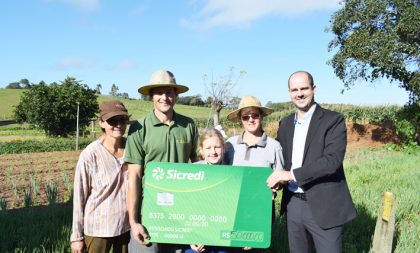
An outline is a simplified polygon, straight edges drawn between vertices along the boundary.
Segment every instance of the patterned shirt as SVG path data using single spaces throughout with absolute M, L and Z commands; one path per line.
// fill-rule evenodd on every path
M 123 158 L 116 158 L 97 140 L 87 146 L 80 155 L 76 168 L 74 183 L 73 220 L 72 233 L 70 238 L 71 242 L 83 240 L 85 235 L 97 237 L 112 237 L 117 236 L 129 231 L 130 227 L 129 225 L 126 199 L 127 191 L 127 165 L 123 163 Z

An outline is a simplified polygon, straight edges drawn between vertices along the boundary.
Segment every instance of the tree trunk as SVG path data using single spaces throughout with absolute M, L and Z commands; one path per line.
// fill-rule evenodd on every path
M 219 111 L 214 111 L 213 109 L 213 125 L 214 127 L 220 124 L 219 121 L 220 123 L 220 115 Z
M 223 107 L 223 103 L 222 102 L 217 100 L 213 100 L 211 105 L 213 114 L 213 126 L 216 126 L 220 124 L 220 112 Z

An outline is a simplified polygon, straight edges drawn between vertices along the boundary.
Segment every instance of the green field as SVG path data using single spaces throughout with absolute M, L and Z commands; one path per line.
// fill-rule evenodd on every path
M 19 89 L 10 89 L 0 88 L 0 105 L 1 103 L 0 110 L 0 120 L 5 120 L 12 119 L 13 109 L 14 111 L 14 106 L 15 106 L 19 103 L 21 94 L 23 93 L 23 90 Z
M 420 190 L 418 186 L 420 179 L 420 171 L 418 165 L 420 161 L 420 153 L 407 153 L 392 151 L 383 148 L 371 150 L 365 149 L 348 151 L 345 161 L 346 175 L 358 213 L 357 218 L 346 225 L 344 235 L 344 252 L 351 253 L 369 252 L 370 249 L 376 221 L 380 211 L 381 201 L 384 191 L 392 191 L 396 197 L 396 230 L 394 238 L 394 253 L 415 253 L 420 251 Z M 0 252 L 69 252 L 69 236 L 71 228 L 71 203 L 44 206 L 28 207 L 19 209 L 0 211 Z M 288 252 L 286 230 L 283 217 L 274 224 L 272 239 L 272 244 L 268 252 L 273 253 L 279 253 Z M 50 160 L 55 160 L 53 155 Z M 279 197 L 275 202 L 279 203 Z
M 19 103 L 21 94 L 22 94 L 23 90 L 17 89 L 10 89 L 0 88 L 0 120 L 13 119 L 13 113 L 14 107 Z M 125 105 L 132 116 L 132 119 L 137 119 L 143 116 L 153 108 L 153 104 L 149 101 L 145 101 L 137 99 L 122 99 L 109 96 L 98 96 L 98 103 L 109 100 L 114 99 L 118 99 L 122 101 Z M 210 108 L 206 107 L 200 107 L 180 105 L 176 105 L 175 110 L 182 114 L 187 115 L 195 119 L 203 120 L 207 120 L 210 112 Z M 222 110 L 222 116 L 225 116 L 228 112 L 228 110 Z

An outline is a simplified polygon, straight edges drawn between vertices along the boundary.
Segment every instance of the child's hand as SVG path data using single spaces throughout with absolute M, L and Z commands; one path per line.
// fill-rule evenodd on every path
M 205 250 L 204 245 L 197 245 L 194 244 L 190 245 L 191 249 L 197 252 L 203 252 Z

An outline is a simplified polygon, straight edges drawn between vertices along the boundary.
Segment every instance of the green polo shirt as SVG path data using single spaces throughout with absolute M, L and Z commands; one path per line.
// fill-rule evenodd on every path
M 178 114 L 174 112 L 173 121 L 168 125 L 159 121 L 153 111 L 143 118 L 137 121 L 130 126 L 125 149 L 124 160 L 128 163 L 143 165 L 150 161 L 169 162 L 186 162 L 198 156 L 198 131 L 194 122 L 191 118 Z

